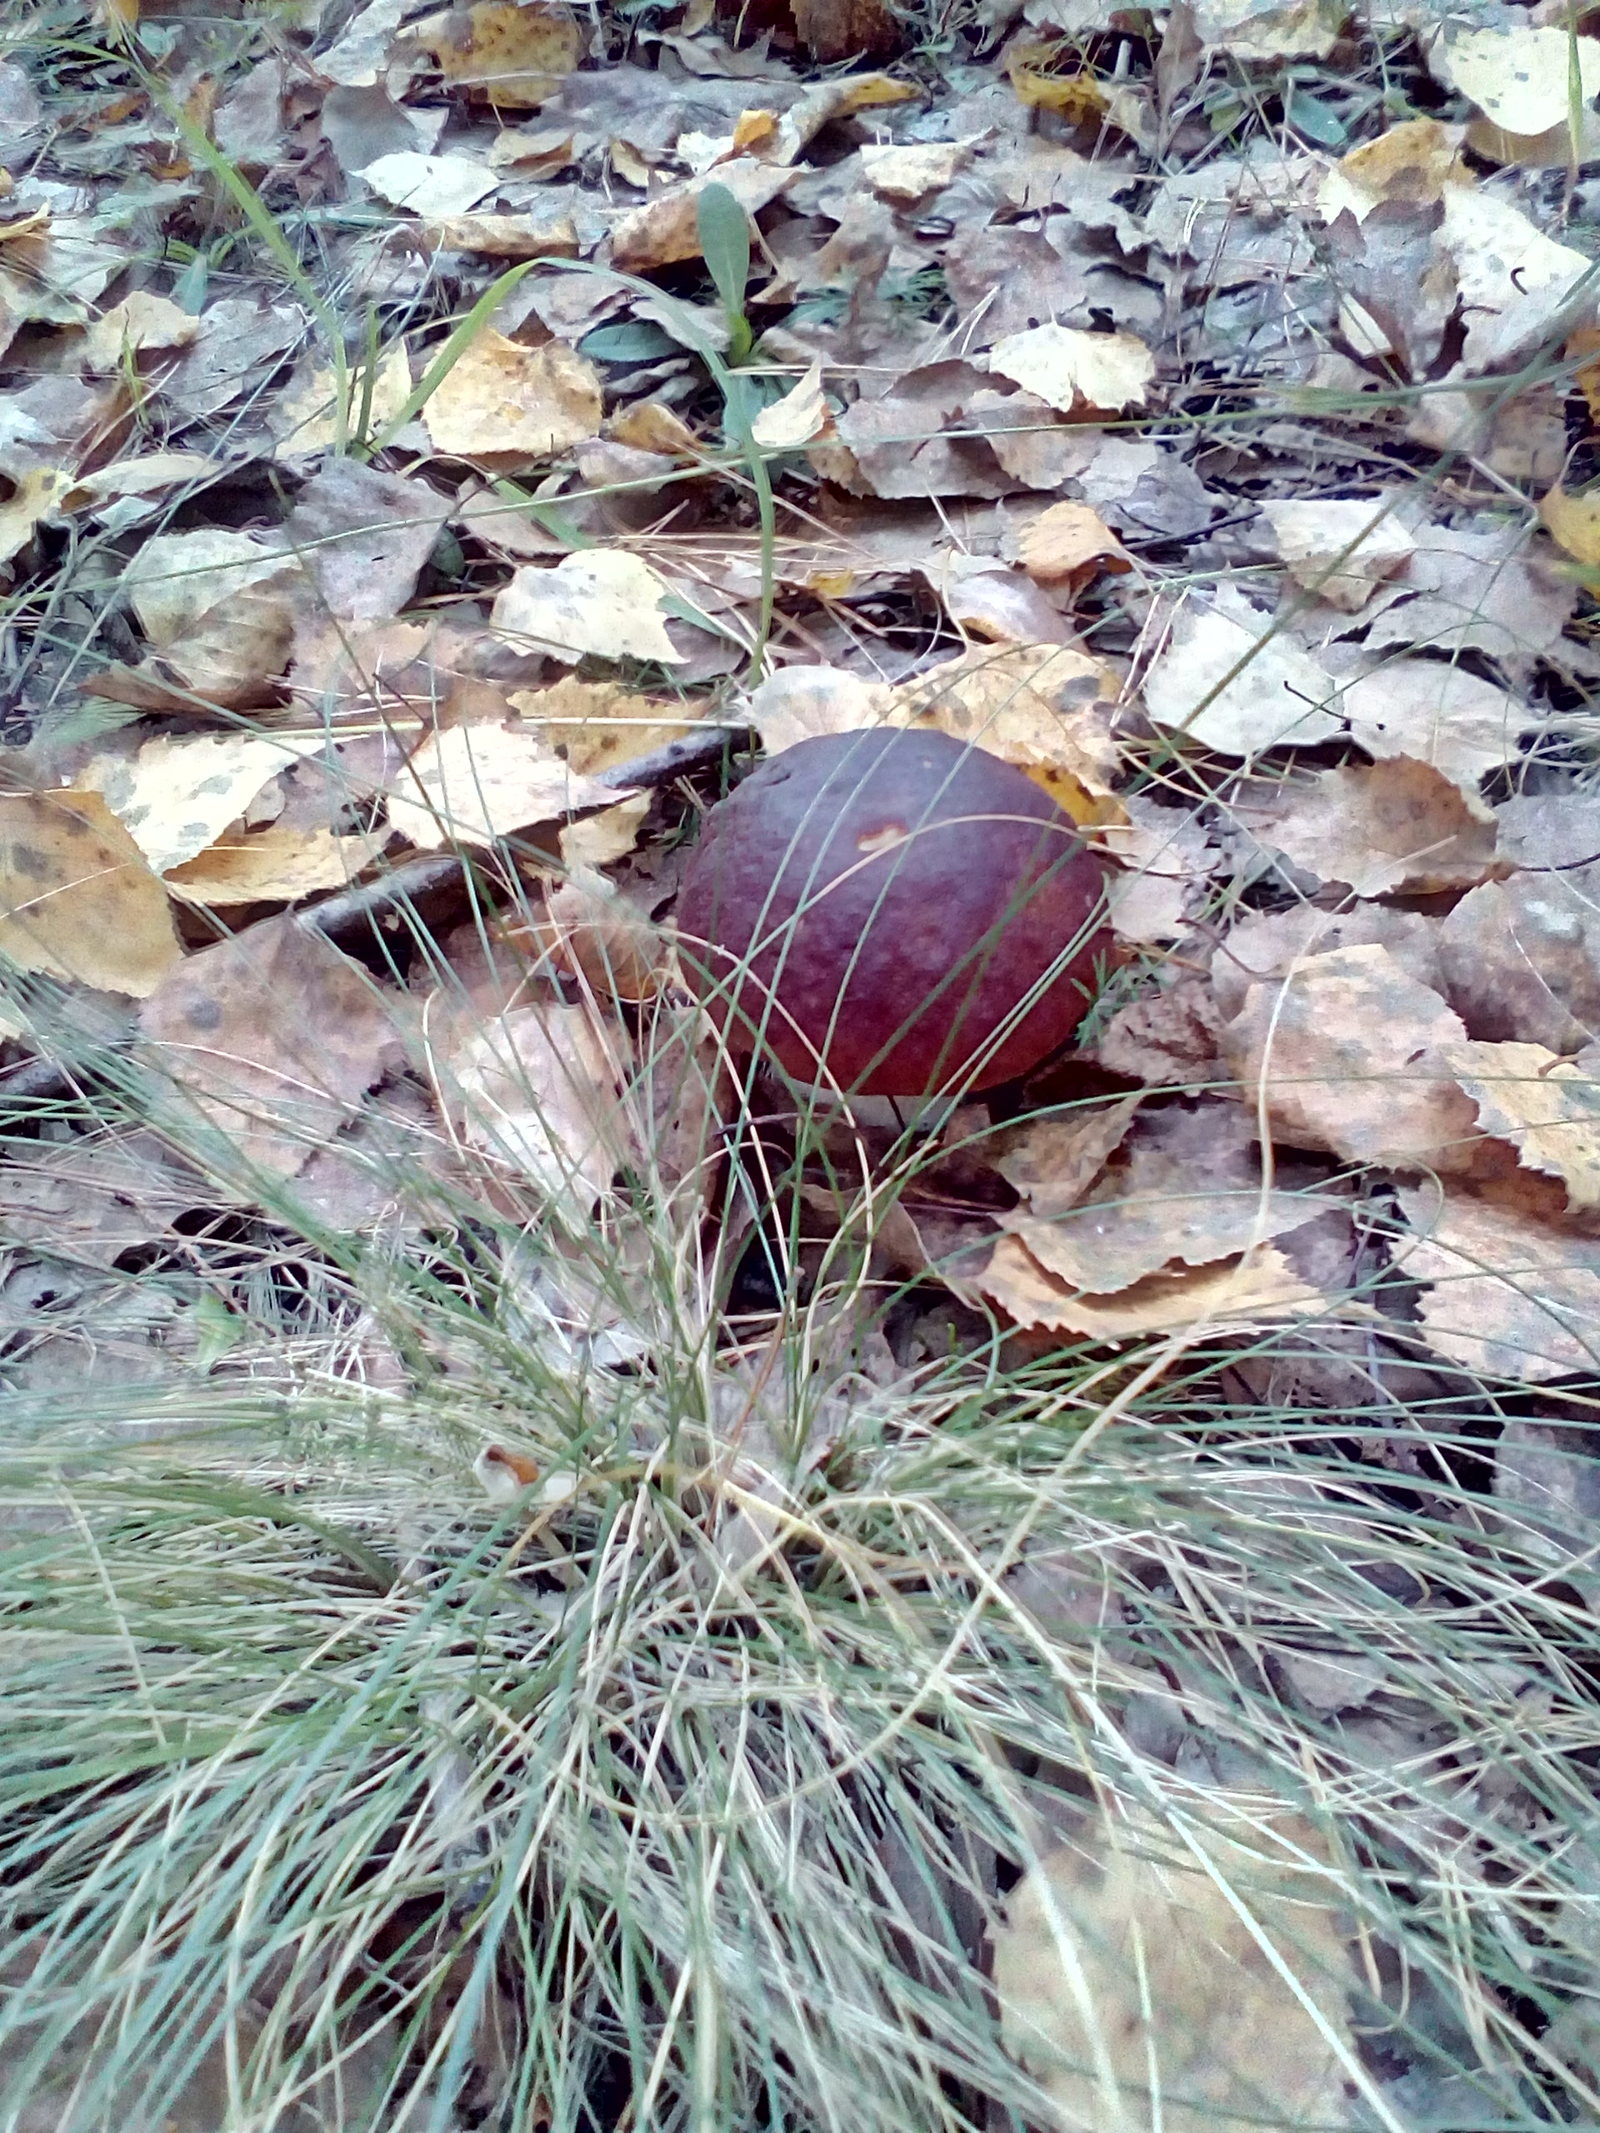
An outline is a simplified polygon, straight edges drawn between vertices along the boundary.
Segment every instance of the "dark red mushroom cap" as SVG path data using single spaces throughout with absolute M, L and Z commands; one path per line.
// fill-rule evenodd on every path
M 764 1048 L 791 1076 L 857 1093 L 912 1096 L 992 1086 L 1029 1070 L 1070 1038 L 1089 1003 L 1103 915 L 1104 867 L 1054 800 L 1014 765 L 936 731 L 873 729 L 805 740 L 761 767 L 711 812 L 683 882 L 677 913 L 682 959 L 689 977 L 741 1055 Z

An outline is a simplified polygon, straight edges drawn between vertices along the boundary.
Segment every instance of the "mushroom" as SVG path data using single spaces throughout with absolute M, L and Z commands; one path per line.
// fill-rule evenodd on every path
M 687 975 L 740 1056 L 763 1050 L 793 1077 L 858 1093 L 909 1097 L 986 1088 L 1027 1072 L 1070 1039 L 1090 999 L 1104 903 L 1105 868 L 1050 796 L 1016 766 L 937 731 L 876 729 L 811 738 L 763 765 L 708 814 L 703 837 L 685 874 L 678 907 L 680 957 Z

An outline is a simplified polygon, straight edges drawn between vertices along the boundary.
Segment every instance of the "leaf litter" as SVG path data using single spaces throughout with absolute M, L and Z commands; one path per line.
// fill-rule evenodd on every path
M 22 40 L 0 66 L 0 506 L 5 784 L 0 793 L 0 1091 L 143 1074 L 149 1124 L 8 1139 L 0 1180 L 9 1281 L 65 1255 L 103 1277 L 202 1219 L 282 1221 L 289 1188 L 421 1253 L 443 1193 L 469 1191 L 553 1242 L 533 1317 L 604 1329 L 630 1370 L 660 1359 L 662 1313 L 641 1276 L 661 1214 L 677 1272 L 763 1263 L 777 1295 L 752 1313 L 722 1276 L 697 1290 L 719 1387 L 741 1386 L 787 1292 L 836 1297 L 851 1372 L 905 1385 L 941 1346 L 1163 1371 L 1198 1346 L 1293 1353 L 1304 1383 L 1360 1354 L 1371 1382 L 1470 1382 L 1486 1399 L 1592 1398 L 1600 1249 L 1600 803 L 1595 748 L 1595 110 L 1600 44 L 1560 22 L 1179 5 L 1137 30 L 1094 0 L 1029 0 L 947 28 L 958 66 L 912 56 L 896 16 L 812 0 L 745 24 L 696 5 L 643 18 L 497 0 L 404 22 L 401 7 L 299 8 L 280 39 L 224 41 L 127 0 L 138 66 L 109 38 L 93 80 Z M 1019 1088 L 912 1119 L 732 1072 L 674 963 L 671 906 L 704 812 L 754 756 L 883 725 L 946 734 L 1018 765 L 1078 823 L 1111 868 L 1111 943 L 1079 1042 Z M 1220 1949 L 1262 2026 L 1288 2021 L 1272 2104 L 1331 2116 L 1413 2076 L 1362 2072 L 1339 2002 L 1320 2012 L 1215 1895 L 1219 1837 L 1155 1868 L 1157 1834 L 1102 1827 L 1031 1867 L 1012 1898 L 993 1962 L 1013 2053 L 1073 2123 L 1121 2125 L 1114 2091 L 1151 2085 L 1164 2036 L 1198 2040 L 1171 2124 L 1258 2106 L 1198 1951 Z M 195 1317 L 129 1321 L 140 1370 L 196 1370 Z M 739 1576 L 788 1546 L 778 1491 L 744 1508 Z M 1127 2007 L 1133 2058 L 1100 2060 L 1083 1995 Z M 621 1299 L 585 1279 L 573 1240 L 614 1239 Z M 10 1380 L 58 1381 L 60 1345 L 22 1342 Z M 1299 1920 L 1328 1963 L 1339 1938 L 1316 1903 Z M 1351 91 L 1381 56 L 1407 95 Z M 866 1276 L 838 1277 L 847 1241 L 867 1236 Z M 1274 1864 L 1272 1933 L 1295 1877 Z

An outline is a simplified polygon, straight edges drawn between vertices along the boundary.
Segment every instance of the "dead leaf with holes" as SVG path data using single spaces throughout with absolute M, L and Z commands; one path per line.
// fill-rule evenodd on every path
M 1344 2122 L 1347 2078 L 1360 2066 L 1346 2008 L 1352 1979 L 1340 1910 L 1340 1885 L 1323 1836 L 1288 1810 L 1264 1816 L 1259 1796 L 1235 1804 L 1212 1791 L 1205 1824 L 1189 1823 L 1192 1846 L 1141 1809 L 1107 1818 L 1089 1816 L 1012 1891 L 995 1941 L 994 1974 L 1004 2036 L 1011 2050 L 1052 2095 L 1061 2124 L 1083 2133 L 1129 2133 L 1147 2123 L 1151 2086 L 1160 2083 L 1161 2124 L 1171 2133 L 1212 2133 L 1257 2122 L 1308 2129 Z
M 559 340 L 535 350 L 486 327 L 475 337 L 432 394 L 422 413 L 433 449 L 489 471 L 514 472 L 542 464 L 556 454 L 599 434 L 603 411 L 601 381 L 593 363 Z
M 676 650 L 665 628 L 668 585 L 658 572 L 636 555 L 621 549 L 596 549 L 568 555 L 551 570 L 524 564 L 495 598 L 490 620 L 494 632 L 521 651 L 539 651 L 572 666 L 587 655 L 613 659 L 653 659 L 669 665 L 682 663 L 686 655 Z
M 471 723 L 429 734 L 409 759 L 388 802 L 389 826 L 422 851 L 459 843 L 483 846 L 536 824 L 558 820 L 577 809 L 617 801 L 618 791 L 579 774 L 533 730 L 507 724 Z
M 1514 1146 L 1524 1168 L 1560 1179 L 1572 1209 L 1600 1207 L 1600 1082 L 1595 1076 L 1596 1055 L 1576 1061 L 1561 1058 L 1537 1043 L 1471 1041 L 1442 1049 L 1441 1056 L 1476 1106 L 1483 1131 Z
M 1400 658 L 1347 685 L 1340 700 L 1352 736 L 1369 755 L 1380 758 L 1405 757 L 1433 766 L 1475 804 L 1482 779 L 1492 770 L 1518 758 L 1522 735 L 1543 718 L 1505 685 L 1490 682 L 1464 666 L 1434 660 Z
M 1383 1164 L 1402 1170 L 1471 1168 L 1478 1135 L 1476 1108 L 1457 1084 L 1443 1053 L 1467 1037 L 1462 1023 L 1438 994 L 1409 976 L 1386 949 L 1376 945 L 1343 948 L 1307 958 L 1281 981 L 1251 984 L 1241 1009 L 1224 1030 L 1223 1041 L 1247 1107 L 1260 1106 L 1275 1136 L 1292 1146 L 1328 1149 L 1347 1160 Z
M 1283 629 L 1230 585 L 1219 586 L 1208 604 L 1188 599 L 1175 614 L 1168 642 L 1154 660 L 1145 678 L 1144 707 L 1153 723 L 1222 754 L 1248 758 L 1280 746 L 1311 744 L 1341 734 L 1344 723 L 1334 708 L 1339 688 L 1327 671 Z
M 22 969 L 136 997 L 149 996 L 182 955 L 165 892 L 136 843 L 99 794 L 73 791 L 0 795 L 0 953 Z
M 1357 896 L 1372 897 L 1403 889 L 1416 894 L 1474 887 L 1496 871 L 1496 830 L 1492 812 L 1429 764 L 1394 755 L 1369 766 L 1347 765 L 1322 773 L 1308 788 L 1285 787 L 1283 808 L 1264 817 L 1244 807 L 1239 814 L 1263 844 L 1281 852 L 1320 881 L 1347 885 Z
M 1432 1350 L 1463 1368 L 1490 1377 L 1542 1383 L 1579 1371 L 1591 1375 L 1600 1364 L 1600 1242 L 1487 1196 L 1461 1191 L 1443 1192 L 1427 1183 L 1399 1190 L 1399 1204 L 1411 1234 L 1395 1237 L 1391 1253 L 1405 1278 L 1423 1285 L 1419 1331 Z
M 287 917 L 267 920 L 193 955 L 167 974 L 140 1012 L 146 1062 L 172 1094 L 173 1104 L 158 1107 L 177 1145 L 209 1169 L 231 1170 L 234 1158 L 281 1178 L 291 1177 L 356 1114 L 361 1098 L 399 1058 L 390 999 L 369 973 L 337 951 L 322 934 Z M 186 1097 L 215 1135 L 197 1139 L 180 1100 Z
M 1355 498 L 1270 499 L 1262 507 L 1291 578 L 1326 602 L 1349 614 L 1362 609 L 1380 584 L 1401 570 L 1417 546 L 1414 536 L 1393 514 L 1392 499 L 1381 496 Z
M 1087 412 L 1114 414 L 1145 403 L 1156 365 L 1152 351 L 1135 335 L 1120 331 L 1105 335 L 1051 323 L 1004 337 L 989 350 L 989 367 L 1062 413 Z

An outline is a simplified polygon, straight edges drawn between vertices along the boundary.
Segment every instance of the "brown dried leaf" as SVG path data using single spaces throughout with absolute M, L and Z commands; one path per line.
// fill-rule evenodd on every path
M 1224 1081 L 1228 1077 L 1219 1055 L 1223 1020 L 1209 985 L 1201 977 L 1185 973 L 1163 990 L 1136 999 L 1114 1014 L 1092 1048 L 1092 1054 L 1103 1066 L 1153 1087 L 1192 1088 Z
M 274 458 L 284 459 L 342 450 L 350 443 L 357 422 L 365 409 L 369 431 L 379 431 L 401 414 L 412 388 L 409 357 L 404 343 L 398 340 L 379 357 L 376 366 L 351 366 L 342 423 L 337 373 L 332 368 L 303 364 L 271 412 L 270 425 L 275 437 Z
M 1574 1054 L 1600 1034 L 1600 864 L 1518 875 L 1502 883 L 1488 883 L 1469 892 L 1442 921 L 1439 941 L 1445 991 L 1474 1039 L 1535 1041 L 1560 1054 Z
M 1496 832 L 1491 812 L 1466 798 L 1458 786 L 1430 764 L 1395 755 L 1368 766 L 1343 766 L 1324 773 L 1280 814 L 1264 823 L 1241 811 L 1262 842 L 1282 852 L 1321 881 L 1347 884 L 1359 897 L 1375 897 L 1403 887 L 1415 894 L 1477 885 L 1495 870 Z
M 1539 716 L 1509 689 L 1485 680 L 1462 666 L 1430 659 L 1400 658 L 1348 685 L 1341 701 L 1353 737 L 1368 754 L 1381 758 L 1404 756 L 1432 765 L 1473 800 L 1486 773 L 1518 757 L 1522 732 L 1539 723 Z
M 434 449 L 490 470 L 515 471 L 531 467 L 599 433 L 603 409 L 600 377 L 593 364 L 559 340 L 533 350 L 487 327 L 476 336 L 430 398 L 422 414 Z
M 1068 585 L 1078 590 L 1100 572 L 1123 573 L 1133 569 L 1132 559 L 1095 510 L 1087 504 L 1068 502 L 1052 505 L 1026 526 L 1017 541 L 1017 559 L 1031 578 L 1041 585 Z
M 199 319 L 168 299 L 140 289 L 99 317 L 84 337 L 84 361 L 91 372 L 115 372 L 123 363 L 147 351 L 174 353 L 192 344 L 199 330 Z
M 1112 1102 L 1076 1107 L 1064 1114 L 1034 1119 L 1007 1134 L 1004 1153 L 994 1163 L 999 1174 L 1019 1192 L 1031 1213 L 1044 1221 L 1079 1204 L 1125 1135 L 1144 1096 L 1138 1093 Z
M 545 906 L 551 951 L 560 967 L 587 982 L 598 997 L 636 1004 L 659 993 L 666 979 L 667 953 L 663 932 L 600 875 L 588 872 L 554 889 Z
M 140 998 L 152 994 L 182 954 L 162 884 L 121 822 L 99 794 L 58 791 L 0 796 L 0 952 L 21 968 Z
M 371 976 L 335 949 L 320 933 L 286 916 L 265 921 L 188 958 L 164 978 L 140 1012 L 148 1066 L 194 1099 L 197 1110 L 246 1162 L 281 1177 L 292 1176 L 355 1115 L 361 1096 L 381 1078 L 396 1055 L 395 1027 L 389 1003 Z
M 225 835 L 194 859 L 165 871 L 164 879 L 170 891 L 195 904 L 223 908 L 259 902 L 294 902 L 305 896 L 344 887 L 380 856 L 390 837 L 387 830 L 368 835 L 339 835 L 327 828 L 270 827 Z
M 1121 765 L 1111 725 L 1120 685 L 1108 666 L 1073 647 L 1023 644 L 970 650 L 957 659 L 925 671 L 897 688 L 895 722 L 936 729 L 981 747 L 1026 770 L 1078 822 L 1115 819 L 1120 811 L 1110 794 Z
M 1306 904 L 1275 913 L 1248 913 L 1219 944 L 1211 964 L 1212 990 L 1225 1020 L 1240 1010 L 1250 984 L 1283 978 L 1297 961 L 1344 948 L 1378 945 L 1388 950 L 1401 969 L 1419 984 L 1443 993 L 1439 954 L 1439 921 L 1389 906 L 1367 904 L 1342 912 L 1329 912 Z
M 1482 1197 L 1424 1185 L 1400 1190 L 1399 1201 L 1413 1237 L 1396 1239 L 1393 1256 L 1407 1278 L 1428 1285 L 1421 1304 L 1421 1334 L 1436 1352 L 1467 1369 L 1487 1375 L 1543 1383 L 1575 1371 L 1592 1373 L 1600 1362 L 1600 1243 Z
M 1565 1186 L 1569 1205 L 1576 1209 L 1600 1206 L 1600 1084 L 1586 1065 L 1559 1057 L 1539 1044 L 1470 1042 L 1442 1048 L 1441 1056 L 1477 1106 L 1482 1130 L 1513 1145 L 1523 1167 L 1559 1178 Z
M 667 264 L 699 257 L 698 206 L 700 193 L 712 182 L 727 188 L 752 217 L 789 186 L 796 174 L 790 169 L 743 156 L 717 165 L 701 175 L 673 187 L 621 219 L 612 230 L 612 263 L 620 272 L 649 273 Z
M 434 48 L 444 79 L 478 101 L 511 108 L 533 108 L 555 95 L 563 79 L 579 65 L 584 53 L 584 38 L 575 15 L 551 0 L 475 0 L 475 4 L 448 12 Z
M 302 559 L 328 613 L 345 620 L 382 620 L 392 616 L 411 599 L 418 578 L 449 515 L 450 503 L 422 482 L 386 473 L 345 456 L 329 459 L 301 489 L 284 527 L 285 539 Z
M 1247 1106 L 1261 1100 L 1274 1133 L 1292 1145 L 1326 1148 L 1349 1160 L 1387 1164 L 1398 1169 L 1458 1169 L 1468 1166 L 1477 1132 L 1475 1109 L 1451 1075 L 1440 1048 L 1460 1044 L 1467 1032 L 1437 993 L 1413 980 L 1382 947 L 1365 945 L 1313 956 L 1282 981 L 1251 985 L 1242 1008 L 1223 1033 L 1228 1056 L 1242 1083 Z

